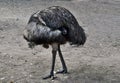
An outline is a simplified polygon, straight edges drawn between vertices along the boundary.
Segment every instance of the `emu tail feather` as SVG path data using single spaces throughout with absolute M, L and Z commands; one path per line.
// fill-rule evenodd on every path
M 69 36 L 70 45 L 79 45 L 77 46 L 81 45 L 85 45 L 84 44 L 86 41 L 86 36 L 84 30 L 81 26 L 77 25 L 79 26 L 74 27 L 74 29 L 69 31 L 68 37 Z

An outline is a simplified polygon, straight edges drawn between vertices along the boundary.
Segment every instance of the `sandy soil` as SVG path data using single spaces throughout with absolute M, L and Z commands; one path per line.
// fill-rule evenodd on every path
M 18 83 L 120 83 L 120 1 L 118 0 L 80 0 L 72 1 L 66 0 L 68 1 L 61 0 L 63 1 L 59 1 L 51 0 L 53 1 L 45 0 L 10 0 L 0 0 L 0 83 L 11 83 L 9 82 Z M 74 14 L 78 21 L 80 25 L 84 28 L 87 35 L 88 36 L 87 41 L 85 45 L 81 47 L 73 47 L 68 44 L 62 46 L 62 50 L 67 66 L 68 66 L 69 74 L 63 75 L 55 75 L 58 77 L 56 80 L 52 81 L 50 79 L 46 80 L 41 80 L 44 75 L 49 73 L 51 65 L 51 48 L 47 49 L 45 49 L 41 46 L 37 46 L 32 50 L 27 46 L 27 42 L 23 39 L 22 34 L 24 28 L 29 18 L 32 13 L 45 8 L 53 5 L 57 5 L 62 6 L 68 9 Z M 57 58 L 56 66 L 55 70 L 57 70 L 61 68 L 61 64 L 58 56 Z

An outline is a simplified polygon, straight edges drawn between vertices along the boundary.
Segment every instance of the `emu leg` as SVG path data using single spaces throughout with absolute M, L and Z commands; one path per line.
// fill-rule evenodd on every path
M 60 47 L 60 44 L 58 47 L 58 51 L 59 55 L 63 68 L 63 70 L 60 70 L 56 72 L 57 74 L 62 73 L 69 73 L 67 71 L 67 67 L 64 60 Z
M 55 77 L 54 76 L 54 69 L 56 56 L 56 50 L 52 50 L 52 66 L 51 70 L 50 75 L 49 75 L 45 77 L 42 78 L 45 79 L 52 78 L 52 81 Z

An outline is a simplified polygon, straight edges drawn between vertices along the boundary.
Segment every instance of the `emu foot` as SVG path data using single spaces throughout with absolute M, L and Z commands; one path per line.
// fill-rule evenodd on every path
M 67 70 L 63 70 L 65 69 L 56 71 L 56 74 L 64 74 L 68 73 Z
M 49 75 L 44 77 L 43 76 L 43 80 L 45 80 L 51 78 L 53 80 L 56 78 L 58 78 L 53 75 Z

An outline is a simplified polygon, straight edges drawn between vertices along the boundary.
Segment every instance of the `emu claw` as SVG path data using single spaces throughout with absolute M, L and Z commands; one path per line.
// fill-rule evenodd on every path
M 51 80 L 55 80 L 53 79 L 58 78 L 53 75 L 49 75 L 44 77 L 43 76 L 43 80 L 45 80 L 49 78 L 51 78 Z
M 59 70 L 55 73 L 58 74 L 64 74 L 68 73 L 67 70 L 66 70 L 62 69 L 64 70 Z

